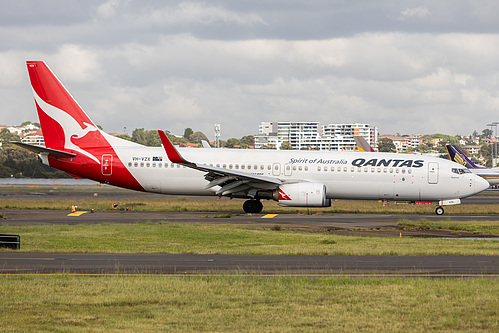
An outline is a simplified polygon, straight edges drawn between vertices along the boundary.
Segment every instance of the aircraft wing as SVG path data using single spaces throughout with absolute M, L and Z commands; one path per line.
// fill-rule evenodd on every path
M 59 158 L 71 158 L 77 156 L 76 154 L 57 150 L 29 144 L 23 143 L 22 142 L 10 141 L 9 143 L 16 145 L 36 153 L 46 153 L 52 156 Z
M 284 182 L 276 178 L 256 175 L 236 170 L 228 169 L 190 162 L 183 158 L 171 142 L 163 131 L 158 131 L 166 153 L 171 162 L 180 164 L 187 167 L 201 171 L 207 172 L 205 179 L 209 182 L 205 188 L 208 189 L 217 186 L 222 187 L 216 191 L 216 195 L 236 195 L 238 194 L 251 197 L 255 195 L 257 190 L 262 190 L 275 189 Z

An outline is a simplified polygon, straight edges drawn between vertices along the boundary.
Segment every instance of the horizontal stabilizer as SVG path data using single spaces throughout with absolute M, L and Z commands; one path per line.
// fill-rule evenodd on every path
M 71 158 L 77 156 L 76 154 L 58 150 L 48 148 L 29 144 L 24 143 L 20 142 L 12 141 L 8 143 L 10 143 L 31 151 L 37 153 L 46 153 L 50 155 L 51 156 L 58 158 Z

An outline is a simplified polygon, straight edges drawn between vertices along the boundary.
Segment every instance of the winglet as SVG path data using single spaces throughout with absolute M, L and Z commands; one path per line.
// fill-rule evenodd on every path
M 158 130 L 158 132 L 164 148 L 170 161 L 174 163 L 192 165 L 195 163 L 192 163 L 184 159 L 173 145 L 169 139 L 166 135 L 164 131 Z

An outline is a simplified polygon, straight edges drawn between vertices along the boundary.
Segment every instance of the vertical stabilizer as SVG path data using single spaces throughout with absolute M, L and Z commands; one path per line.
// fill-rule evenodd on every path
M 446 148 L 448 152 L 449 156 L 451 160 L 464 166 L 469 169 L 483 169 L 484 167 L 479 166 L 475 165 L 472 161 L 467 158 L 465 154 L 460 151 L 455 145 L 446 145 Z
M 45 63 L 41 61 L 28 61 L 27 66 L 39 119 L 47 148 L 65 148 L 70 149 L 75 148 L 71 142 L 72 138 L 76 139 L 84 137 L 87 133 L 98 130 L 96 126 L 90 119 L 55 75 Z

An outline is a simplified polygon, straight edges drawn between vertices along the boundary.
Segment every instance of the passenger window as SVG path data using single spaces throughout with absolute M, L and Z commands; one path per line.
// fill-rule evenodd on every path
M 345 172 L 347 172 L 347 167 L 344 167 L 343 170 Z
M 226 168 L 226 164 L 223 164 L 222 168 L 223 167 L 225 170 Z
M 354 167 L 351 167 L 351 170 L 349 171 L 354 172 Z
M 324 171 L 327 171 L 328 169 L 328 167 L 326 165 L 324 168 Z
M 135 162 L 134 165 L 134 167 L 138 167 L 138 162 Z
M 402 170 L 402 174 L 405 174 L 405 171 L 407 170 L 403 169 Z
M 142 161 L 140 164 L 140 167 L 144 167 L 144 163 Z
M 158 167 L 161 168 L 162 167 L 162 163 L 158 163 Z
M 393 173 L 393 168 L 390 168 L 389 171 L 391 173 Z
M 300 171 L 302 171 L 302 166 L 299 166 L 298 169 Z
M 306 171 L 308 171 L 308 166 L 305 166 L 304 169 Z
M 337 170 L 339 172 L 341 172 L 341 167 L 338 167 Z
M 132 166 L 132 162 L 128 162 L 128 167 L 131 167 Z
M 412 169 L 408 169 L 408 173 L 411 174 L 412 174 Z
M 293 166 L 293 171 L 296 171 L 297 167 L 296 169 L 296 166 Z
M 245 169 L 245 165 L 241 165 L 241 169 L 244 170 Z M 237 167 L 236 166 L 236 168 L 237 168 Z
M 271 170 L 271 165 L 268 165 L 267 168 L 269 170 Z
M 260 165 L 260 169 L 263 170 L 264 170 L 264 165 Z
M 317 171 L 321 171 L 321 166 L 317 166 Z
M 235 166 L 235 169 L 239 169 L 239 165 L 237 163 Z
M 360 168 L 359 166 L 357 169 L 358 172 L 361 172 L 362 170 L 361 166 Z
M 220 164 L 216 164 L 216 167 L 219 168 L 220 166 Z
M 375 172 L 375 168 L 371 168 L 371 173 L 374 173 Z
M 335 170 L 335 168 L 333 167 L 331 167 L 331 171 L 334 172 Z

